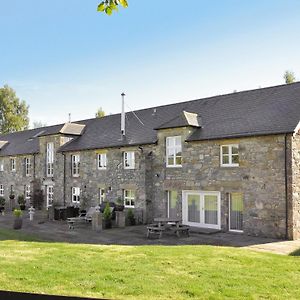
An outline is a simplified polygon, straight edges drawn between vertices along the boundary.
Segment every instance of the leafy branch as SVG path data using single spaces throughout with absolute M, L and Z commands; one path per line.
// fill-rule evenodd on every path
M 114 11 L 118 11 L 118 7 L 121 5 L 123 8 L 127 8 L 128 6 L 127 0 L 103 0 L 98 6 L 97 11 L 101 12 L 105 12 L 107 15 L 111 15 L 113 12 Z

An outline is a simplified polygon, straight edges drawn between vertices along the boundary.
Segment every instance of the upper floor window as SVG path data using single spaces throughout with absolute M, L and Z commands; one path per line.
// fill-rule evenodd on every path
M 0 171 L 3 172 L 4 170 L 4 163 L 2 158 L 0 161 Z
M 129 152 L 124 152 L 124 168 L 127 169 L 134 169 L 135 167 L 135 152 L 133 151 L 127 151 Z
M 30 157 L 26 157 L 25 160 L 25 174 L 26 176 L 30 176 L 31 162 L 31 161 Z
M 75 203 L 79 204 L 80 202 L 80 188 L 78 187 L 72 187 L 72 202 Z
M 167 167 L 181 167 L 182 165 L 182 149 L 181 136 L 174 136 L 172 137 L 167 137 L 166 140 L 166 163 Z
M 4 188 L 3 184 L 0 184 L 0 196 L 3 197 L 4 195 Z
M 239 166 L 239 156 L 238 149 L 239 149 L 237 144 L 234 144 L 230 145 L 222 145 L 221 148 L 221 155 L 220 153 L 221 161 L 221 166 L 226 167 L 234 167 Z
M 107 158 L 106 153 L 100 153 L 102 154 L 98 154 L 98 169 L 106 169 L 107 163 Z
M 25 185 L 25 199 L 29 199 L 30 197 L 30 185 Z
M 105 200 L 106 195 L 105 190 L 104 188 L 100 188 L 99 191 L 99 204 L 101 205 Z
M 77 177 L 79 176 L 79 172 L 80 160 L 80 155 L 78 154 L 74 155 L 71 156 L 72 172 L 72 176 Z
M 10 161 L 10 167 L 12 172 L 15 172 L 16 170 L 16 159 L 15 158 L 11 158 Z
M 53 176 L 53 172 L 54 154 L 54 143 L 52 142 L 48 143 L 47 142 L 46 157 L 46 173 L 48 177 L 52 177 Z
M 134 208 L 135 202 L 135 191 L 131 190 L 124 190 L 124 206 L 126 207 L 130 207 Z

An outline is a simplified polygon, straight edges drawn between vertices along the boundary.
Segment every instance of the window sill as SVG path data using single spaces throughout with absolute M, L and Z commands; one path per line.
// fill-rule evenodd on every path
M 224 168 L 233 167 L 239 167 L 239 164 L 230 164 L 226 165 L 228 164 L 224 165 L 222 164 L 219 166 L 223 168 L 224 166 Z
M 98 167 L 98 170 L 106 170 L 108 168 L 104 167 Z
M 123 206 L 126 208 L 135 208 L 135 206 L 125 205 Z
M 165 167 L 170 168 L 182 168 L 182 165 L 168 165 Z
M 124 167 L 125 170 L 134 170 L 136 168 L 134 167 Z

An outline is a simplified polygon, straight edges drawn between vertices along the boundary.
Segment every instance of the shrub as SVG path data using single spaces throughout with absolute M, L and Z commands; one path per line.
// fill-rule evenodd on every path
M 135 225 L 136 223 L 133 210 L 130 208 L 129 210 L 128 208 L 127 214 L 127 218 L 129 225 Z
M 107 228 L 107 229 L 112 227 L 112 214 L 111 209 L 109 203 L 110 202 L 107 202 L 103 213 L 104 227 Z
M 19 209 L 14 209 L 13 213 L 15 217 L 17 217 L 18 218 L 22 216 L 22 211 Z
M 6 201 L 4 197 L 0 197 L 0 207 L 4 207 L 5 205 L 5 201 Z
M 19 205 L 25 205 L 26 201 L 25 203 L 25 199 L 24 195 L 19 195 L 18 197 L 18 201 L 17 199 Z

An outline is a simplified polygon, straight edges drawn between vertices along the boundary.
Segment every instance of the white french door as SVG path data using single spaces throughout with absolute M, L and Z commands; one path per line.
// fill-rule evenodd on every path
M 183 203 L 182 207 L 183 211 L 183 223 L 187 225 L 198 227 L 210 228 L 215 229 L 220 229 L 220 192 L 190 191 L 183 191 Z
M 46 195 L 47 203 L 47 207 L 48 209 L 51 205 L 52 207 L 53 201 L 53 186 L 49 185 L 46 188 Z

